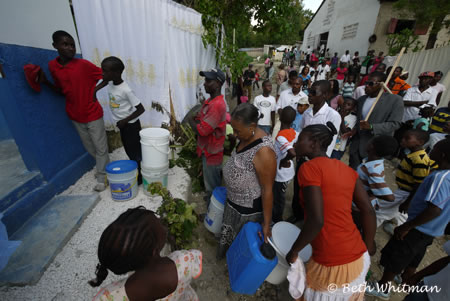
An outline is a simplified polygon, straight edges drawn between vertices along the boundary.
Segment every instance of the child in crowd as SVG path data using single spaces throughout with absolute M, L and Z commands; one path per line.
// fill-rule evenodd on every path
M 440 258 L 435 261 L 410 277 L 406 283 L 407 284 L 413 286 L 417 285 L 417 290 L 411 292 L 403 301 L 431 300 L 436 301 L 447 301 L 450 297 L 450 287 L 449 283 L 450 267 L 450 240 L 447 240 L 442 246 L 446 254 L 446 256 Z M 440 290 L 429 290 L 433 287 L 437 287 Z
M 260 77 L 260 73 L 259 75 L 258 69 L 255 69 L 255 79 L 253 83 L 253 90 L 255 90 L 255 84 L 259 90 L 260 87 L 259 84 Z
M 432 149 L 437 142 L 443 139 L 450 134 L 450 100 L 446 107 L 442 107 L 436 110 L 432 119 L 430 126 L 429 125 L 430 135 L 429 148 Z
M 434 114 L 434 108 L 431 106 L 426 106 L 422 108 L 421 108 L 418 114 L 422 117 L 416 119 L 413 124 L 413 128 L 416 129 L 420 129 L 424 131 L 428 131 L 431 120 Z
M 260 116 L 263 115 L 258 121 L 258 127 L 264 130 L 267 134 L 271 134 L 275 123 L 276 99 L 271 95 L 272 89 L 272 84 L 269 80 L 265 80 L 262 84 L 263 94 L 256 97 L 255 98 L 253 103 L 258 109 Z
M 103 73 L 103 80 L 108 83 L 108 89 L 109 103 L 113 119 L 120 131 L 121 139 L 123 145 L 126 153 L 129 158 L 137 162 L 139 171 L 138 180 L 138 185 L 142 184 L 142 178 L 140 165 L 142 158 L 140 139 L 141 124 L 138 117 L 143 114 L 145 110 L 140 100 L 135 95 L 126 82 L 122 79 L 121 75 L 125 67 L 122 61 L 118 57 L 111 56 L 102 61 L 101 66 Z
M 336 69 L 337 75 L 337 79 L 339 84 L 339 88 L 341 89 L 343 85 L 343 82 L 347 73 L 348 70 L 346 66 L 345 68 L 345 63 L 340 63 L 339 67 Z
M 362 183 L 376 212 L 379 208 L 379 200 L 383 200 L 389 202 L 393 202 L 395 198 L 391 190 L 385 181 L 384 172 L 384 157 L 391 156 L 398 150 L 398 144 L 396 139 L 391 136 L 383 135 L 373 137 L 369 142 L 368 141 L 366 148 L 368 156 L 357 168 L 357 172 Z M 358 229 L 362 229 L 360 213 L 357 207 L 353 204 L 352 209 L 352 213 L 354 221 L 358 228 Z
M 431 160 L 435 160 L 440 168 L 426 177 L 420 185 L 411 201 L 410 205 L 404 208 L 408 210 L 408 220 L 403 224 L 395 229 L 394 235 L 382 250 L 380 263 L 384 268 L 383 275 L 378 283 L 371 283 L 366 288 L 366 295 L 375 296 L 381 299 L 388 300 L 390 296 L 389 283 L 394 280 L 395 276 L 401 274 L 401 279 L 403 283 L 409 283 L 414 275 L 418 266 L 426 253 L 427 247 L 432 244 L 434 237 L 443 235 L 446 227 L 450 220 L 450 139 L 445 139 L 437 143 L 435 147 L 430 154 Z M 429 300 L 427 298 L 419 300 Z M 444 298 L 441 300 L 448 300 Z
M 279 132 L 275 139 L 274 145 L 277 158 L 277 172 L 273 188 L 273 195 L 274 203 L 273 201 L 272 219 L 274 223 L 282 221 L 282 219 L 285 203 L 285 195 L 287 186 L 290 180 L 294 178 L 295 174 L 294 163 L 292 160 L 295 156 L 294 144 L 296 143 L 298 136 L 298 132 L 291 128 L 291 125 L 295 119 L 296 113 L 294 109 L 290 106 L 283 108 L 280 115 L 280 120 L 281 124 Z
M 368 157 L 358 166 L 357 171 L 372 204 L 376 210 L 379 210 L 379 200 L 383 200 L 389 202 L 393 202 L 395 199 L 394 195 L 386 183 L 384 175 L 384 158 L 395 154 L 398 148 L 398 143 L 394 137 L 385 135 L 379 135 L 381 136 L 376 136 L 369 141 L 367 145 L 367 151 Z
M 135 272 L 103 288 L 98 292 L 92 301 L 127 300 L 199 300 L 197 294 L 190 285 L 191 279 L 199 277 L 202 271 L 202 253 L 197 250 L 184 250 L 176 251 L 165 257 L 161 257 L 160 253 L 167 240 L 167 230 L 153 212 L 142 207 L 137 207 L 126 211 L 107 227 L 101 236 L 98 248 L 98 255 L 99 263 L 96 270 L 96 279 L 89 282 L 91 286 L 96 287 L 102 284 L 108 274 L 108 270 L 117 275 L 124 275 L 130 272 Z
M 359 65 L 360 61 L 359 55 L 359 51 L 356 51 L 354 54 L 353 59 L 352 57 L 352 61 L 355 65 Z
M 348 73 L 349 75 L 353 75 L 354 77 L 354 83 L 359 82 L 360 71 L 361 67 L 357 61 L 355 60 L 352 65 L 350 65 Z
M 374 59 L 374 62 L 372 68 L 370 72 L 374 72 L 379 64 L 383 62 L 384 58 L 383 54 L 385 54 L 381 51 L 378 56 Z
M 243 103 L 249 102 L 248 101 L 248 90 L 246 89 L 243 90 L 243 94 L 244 95 L 240 96 L 240 102 Z
M 309 107 L 309 102 L 307 98 L 301 98 L 297 106 L 297 110 L 295 119 L 291 126 L 296 132 L 300 132 L 300 125 L 302 118 L 303 114 Z
M 346 97 L 342 106 L 340 110 L 340 113 L 342 120 L 339 133 L 336 142 L 335 147 L 330 158 L 334 158 L 340 160 L 344 154 L 347 143 L 348 138 L 349 138 L 352 131 L 355 126 L 357 121 L 357 117 L 354 112 L 356 107 L 356 100 L 350 97 Z
M 96 176 L 97 183 L 93 190 L 100 191 L 106 190 L 107 182 L 105 168 L 109 161 L 109 157 L 107 139 L 103 118 L 103 110 L 96 97 L 96 92 L 100 89 L 106 86 L 107 82 L 104 81 L 97 86 L 98 81 L 102 79 L 102 70 L 90 62 L 83 59 L 74 57 L 76 52 L 75 41 L 69 33 L 59 30 L 52 34 L 53 46 L 58 52 L 59 56 L 48 64 L 50 72 L 54 80 L 54 84 L 47 79 L 43 71 L 40 72 L 39 81 L 49 86 L 52 90 L 65 96 L 66 100 L 66 111 L 79 135 L 84 146 L 90 155 L 96 159 Z
M 288 73 L 295 70 L 296 69 L 294 65 L 294 61 L 292 61 L 291 60 L 290 65 L 288 69 Z
M 352 97 L 353 93 L 355 89 L 355 77 L 353 74 L 349 74 L 343 86 L 342 91 L 342 95 L 344 98 L 347 97 Z
M 230 122 L 231 122 L 231 117 L 229 113 L 226 113 L 226 123 L 227 121 L 226 130 L 226 134 L 224 144 L 224 155 L 223 159 L 222 166 L 224 166 L 230 157 L 232 152 L 236 145 L 236 137 L 234 136 L 234 132 Z
M 279 93 L 280 87 L 285 80 L 286 82 L 287 77 L 287 74 L 285 70 L 284 71 L 285 66 L 284 64 L 280 64 L 278 68 L 279 68 L 279 70 L 277 74 L 277 80 L 276 78 L 277 88 L 277 95 L 281 95 Z
M 337 70 L 335 69 L 338 67 L 338 63 L 339 57 L 338 59 L 338 54 L 339 53 L 335 52 L 333 57 L 331 59 L 331 71 Z
M 425 177 L 429 175 L 431 171 L 437 168 L 437 164 L 429 157 L 424 148 L 424 144 L 429 140 L 429 133 L 417 129 L 413 129 L 405 132 L 400 144 L 408 153 L 400 163 L 396 172 L 396 181 L 398 188 L 394 193 L 395 198 L 394 202 L 385 202 L 381 200 L 379 204 L 380 208 L 376 213 L 377 217 L 377 227 L 387 220 L 396 219 L 399 226 L 406 221 L 407 216 L 404 209 L 414 195 L 418 187 L 423 181 Z M 383 228 L 387 233 L 392 233 L 394 228 L 393 224 L 388 222 Z

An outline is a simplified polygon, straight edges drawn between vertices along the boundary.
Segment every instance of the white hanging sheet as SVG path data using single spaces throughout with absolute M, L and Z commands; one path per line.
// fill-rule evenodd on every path
M 198 70 L 214 67 L 214 52 L 212 48 L 205 49 L 201 41 L 201 15 L 193 10 L 166 0 L 73 0 L 73 6 L 83 57 L 99 66 L 103 59 L 112 55 L 121 58 L 125 65 L 123 77 L 144 105 L 146 111 L 140 118 L 141 124 L 145 127 L 154 126 L 159 127 L 162 122 L 168 123 L 169 118 L 168 114 L 162 114 L 151 108 L 152 102 L 158 103 L 170 113 L 169 84 L 171 88 L 176 119 L 180 121 L 191 107 L 196 104 L 196 84 L 198 80 Z M 109 107 L 109 102 L 106 88 L 100 91 L 97 95 L 104 110 L 104 117 L 106 128 L 112 129 L 114 124 Z
M 192 107 L 198 103 L 198 99 L 197 87 L 203 83 L 203 78 L 199 76 L 199 72 L 203 70 L 208 70 L 215 67 L 215 55 L 214 50 L 210 45 L 205 49 L 203 45 L 201 37 L 203 30 L 200 13 L 171 1 L 167 1 L 167 12 L 168 28 L 166 41 L 168 74 L 172 99 L 177 120 L 182 120 L 186 114 Z

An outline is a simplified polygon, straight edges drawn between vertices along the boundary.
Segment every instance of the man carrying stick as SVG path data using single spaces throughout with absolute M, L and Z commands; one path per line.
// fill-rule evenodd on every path
M 372 137 L 380 135 L 388 135 L 393 136 L 394 132 L 400 127 L 403 117 L 404 107 L 402 98 L 398 95 L 390 94 L 386 92 L 382 93 L 377 102 L 377 97 L 383 87 L 386 77 L 384 73 L 375 71 L 369 75 L 368 79 L 365 83 L 365 90 L 366 94 L 358 99 L 357 118 L 357 124 L 352 133 L 352 142 L 350 148 L 350 154 L 349 165 L 356 170 L 362 159 L 367 157 L 366 146 L 368 142 Z

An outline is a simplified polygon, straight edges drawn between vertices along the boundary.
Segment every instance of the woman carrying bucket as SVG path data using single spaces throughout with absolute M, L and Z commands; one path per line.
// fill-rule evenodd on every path
M 337 131 L 330 121 L 327 125 L 319 124 L 309 126 L 303 129 L 296 145 L 296 152 L 298 156 L 305 156 L 310 159 L 301 166 L 298 179 L 300 187 L 300 201 L 305 210 L 305 222 L 303 228 L 286 257 L 287 261 L 292 264 L 298 259 L 298 254 L 306 245 L 311 244 L 312 248 L 312 256 L 306 265 L 306 287 L 303 294 L 303 300 L 364 300 L 364 281 L 370 265 L 370 256 L 376 252 L 374 239 L 376 228 L 375 213 L 357 173 L 352 169 L 340 161 L 328 158 L 325 153 Z M 351 213 L 352 200 L 361 212 L 363 231 L 363 238 L 353 222 Z M 344 285 L 350 285 L 352 289 L 344 289 Z
M 277 162 L 272 139 L 261 129 L 257 127 L 258 117 L 258 109 L 248 102 L 238 105 L 231 115 L 231 124 L 235 134 L 239 140 L 237 147 L 233 150 L 231 157 L 223 167 L 223 176 L 227 191 L 227 200 L 225 205 L 220 240 L 217 253 L 217 258 L 223 258 L 227 250 L 245 223 L 250 221 L 262 223 L 265 242 L 271 236 L 270 225 L 272 216 L 273 198 L 272 189 L 276 173 Z

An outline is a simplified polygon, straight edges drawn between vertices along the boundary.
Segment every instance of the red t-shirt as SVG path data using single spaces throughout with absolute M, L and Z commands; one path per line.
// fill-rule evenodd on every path
M 66 98 L 66 112 L 71 120 L 81 123 L 85 123 L 97 120 L 103 116 L 103 111 L 101 106 L 98 101 L 93 102 L 93 95 L 96 84 L 102 77 L 102 70 L 87 60 L 74 58 L 63 66 L 55 59 L 49 62 L 49 69 L 56 85 L 61 89 Z
M 352 202 L 356 181 L 358 177 L 357 172 L 338 160 L 325 157 L 318 157 L 302 164 L 298 177 L 300 188 L 300 202 L 303 207 L 304 203 L 302 190 L 306 187 L 311 186 L 320 186 L 323 198 L 323 206 L 324 224 L 318 235 L 311 243 L 313 251 L 312 258 L 321 265 L 330 266 L 335 266 L 349 263 L 361 257 L 363 253 L 367 250 L 362 238 L 353 221 L 351 213 Z M 307 212 L 305 212 L 305 219 L 307 219 Z
M 337 79 L 339 80 L 343 80 L 345 77 L 345 73 L 346 73 L 348 69 L 346 68 L 342 68 L 338 67 L 336 70 L 337 74 Z
M 197 117 L 199 124 L 197 124 L 197 130 L 199 134 L 197 140 L 197 153 L 200 157 L 204 152 L 208 166 L 209 165 L 218 165 L 222 164 L 223 154 L 223 145 L 225 141 L 226 125 L 226 104 L 223 95 L 219 95 L 213 99 L 207 99 L 204 103 Z

